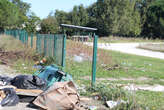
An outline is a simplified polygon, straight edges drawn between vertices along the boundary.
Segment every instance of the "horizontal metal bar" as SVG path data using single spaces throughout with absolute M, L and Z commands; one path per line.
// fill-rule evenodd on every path
M 92 31 L 96 31 L 97 29 L 98 28 L 94 28 L 86 27 L 78 26 L 66 24 L 61 24 L 62 27 L 74 28 L 79 29 Z

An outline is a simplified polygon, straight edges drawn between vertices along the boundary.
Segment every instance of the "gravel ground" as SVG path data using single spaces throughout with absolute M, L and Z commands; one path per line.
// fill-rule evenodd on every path
M 5 76 L 13 77 L 19 74 L 17 73 L 15 73 L 17 72 L 11 69 L 10 68 L 10 67 L 4 65 L 0 65 L 0 75 Z M 19 103 L 18 105 L 11 107 L 0 107 L 0 110 L 37 110 L 32 108 L 27 107 L 28 103 Z
M 98 48 L 109 50 L 119 51 L 120 52 L 132 54 L 143 56 L 155 58 L 164 59 L 164 53 L 160 52 L 158 52 L 147 50 L 136 48 L 141 44 L 147 44 L 145 43 L 109 43 L 111 44 L 107 43 L 98 43 Z M 87 45 L 92 46 L 92 43 L 84 43 Z
M 27 107 L 28 103 L 19 103 L 18 105 L 11 107 L 0 107 L 0 110 L 38 110 L 36 109 L 35 109 Z

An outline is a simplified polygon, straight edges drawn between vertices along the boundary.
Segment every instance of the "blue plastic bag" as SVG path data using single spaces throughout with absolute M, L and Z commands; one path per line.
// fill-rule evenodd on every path
M 69 81 L 73 81 L 72 76 L 71 75 L 59 70 L 59 68 L 53 65 L 49 65 L 51 66 L 46 66 L 46 67 L 41 69 L 35 73 L 33 74 L 36 75 L 40 78 L 45 80 L 47 83 L 49 88 L 51 86 L 56 82 L 60 82 Z

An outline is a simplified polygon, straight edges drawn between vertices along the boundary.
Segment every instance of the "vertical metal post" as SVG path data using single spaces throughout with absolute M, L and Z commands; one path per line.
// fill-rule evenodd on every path
M 27 47 L 28 45 L 28 32 L 26 32 L 27 40 Z
M 62 66 L 64 69 L 65 65 L 65 61 L 66 51 L 66 36 L 65 31 L 63 37 L 63 42 L 62 55 Z
M 47 36 L 44 36 L 44 56 L 48 55 L 47 54 Z
M 7 35 L 7 32 L 5 28 L 4 33 L 5 34 Z
M 22 36 L 23 32 L 21 30 L 20 33 L 20 39 L 23 44 Z
M 92 86 L 94 86 L 96 81 L 96 70 L 97 56 L 97 44 L 98 36 L 94 34 L 94 38 L 93 47 L 93 53 L 92 66 Z
M 56 57 L 57 53 L 56 55 L 57 52 L 57 35 L 54 35 L 54 51 L 53 55 L 55 58 L 56 60 L 57 56 Z
M 25 45 L 28 46 L 28 34 L 25 30 Z
M 31 48 L 33 48 L 33 34 L 31 32 Z
M 48 56 L 52 56 L 51 55 L 52 50 L 51 52 L 52 46 L 51 48 L 52 44 L 52 35 L 51 34 L 47 36 L 48 40 L 48 49 L 47 47 L 48 53 L 47 51 L 48 55 Z
M 38 44 L 39 40 L 38 42 L 39 38 L 39 34 L 37 34 L 36 37 L 36 52 L 38 52 L 39 54 L 38 48 Z
M 22 41 L 24 44 L 25 40 L 25 33 L 23 29 L 22 34 Z

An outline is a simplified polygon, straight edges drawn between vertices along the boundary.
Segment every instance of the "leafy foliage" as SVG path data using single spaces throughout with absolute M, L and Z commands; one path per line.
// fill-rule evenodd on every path
M 58 27 L 59 25 L 60 24 L 70 24 L 84 26 L 94 27 L 98 28 L 98 34 L 103 36 L 111 34 L 127 36 L 135 36 L 140 35 L 141 31 L 141 19 L 139 11 L 136 8 L 136 0 L 133 1 L 129 0 L 98 0 L 97 2 L 86 8 L 82 5 L 76 6 L 75 5 L 72 11 L 67 13 L 67 12 L 56 10 L 56 11 L 52 17 L 54 17 L 54 21 L 56 20 L 58 23 Z M 74 31 L 72 30 L 67 30 L 68 34 L 72 33 Z
M 36 33 L 38 30 L 37 29 L 40 25 L 39 26 L 40 22 L 40 18 L 38 17 L 33 13 L 31 13 L 31 14 L 28 18 L 28 19 L 25 23 L 25 27 L 27 31 L 27 32 L 32 33 Z
M 19 18 L 18 17 L 19 14 L 18 9 L 19 8 L 15 7 L 17 6 L 11 3 L 7 0 L 1 0 L 0 3 L 0 28 L 2 29 L 6 27 L 7 28 L 14 25 L 15 24 L 16 24 Z
M 155 38 L 155 36 L 160 37 L 161 35 L 161 39 L 164 34 L 163 29 L 164 31 L 164 1 L 162 0 L 158 0 L 154 2 L 153 2 L 148 9 L 147 14 L 147 22 L 146 20 L 147 25 L 146 26 L 147 32 L 150 36 L 154 36 Z
M 11 2 L 12 3 L 17 6 L 19 12 L 18 16 L 19 18 L 17 23 L 16 24 L 17 28 L 23 28 L 23 24 L 28 21 L 28 14 L 30 11 L 30 4 L 27 3 L 22 1 L 23 0 L 10 0 Z
M 39 17 L 38 17 L 30 11 L 30 4 L 26 3 L 21 0 L 0 0 L 0 31 L 9 28 L 15 28 L 20 29 L 25 28 L 29 32 L 37 33 L 36 27 L 42 27 L 40 32 L 45 33 L 61 33 L 60 24 L 70 24 L 98 28 L 97 34 L 101 36 L 107 36 L 111 35 L 124 36 L 128 37 L 131 36 L 135 37 L 138 36 L 149 36 L 155 38 L 159 38 L 163 39 L 164 31 L 163 33 L 164 25 L 164 0 L 100 0 L 87 7 L 82 6 L 84 5 L 74 6 L 72 11 L 68 12 L 57 10 L 53 13 L 52 13 L 46 18 L 40 21 Z M 67 29 L 67 34 L 71 35 L 75 32 L 73 29 Z
M 100 31 L 98 32 L 104 34 L 108 35 L 110 34 L 123 35 L 127 36 L 129 35 L 134 36 L 139 35 L 141 31 L 140 24 L 140 17 L 139 13 L 135 8 L 136 1 L 126 0 L 102 0 L 98 0 L 97 5 L 95 5 L 97 8 L 96 15 L 92 16 L 95 17 L 95 16 L 97 17 L 96 22 L 98 27 L 97 27 Z
M 24 2 L 20 0 L 0 0 L 0 29 L 2 30 L 10 28 L 10 29 L 17 28 L 24 28 L 25 21 L 26 23 L 28 20 L 28 15 L 30 7 L 30 5 L 29 4 Z
M 53 34 L 58 32 L 58 24 L 57 20 L 53 17 L 52 16 L 48 16 L 48 18 L 42 20 L 41 23 L 41 31 L 42 33 L 46 33 Z

